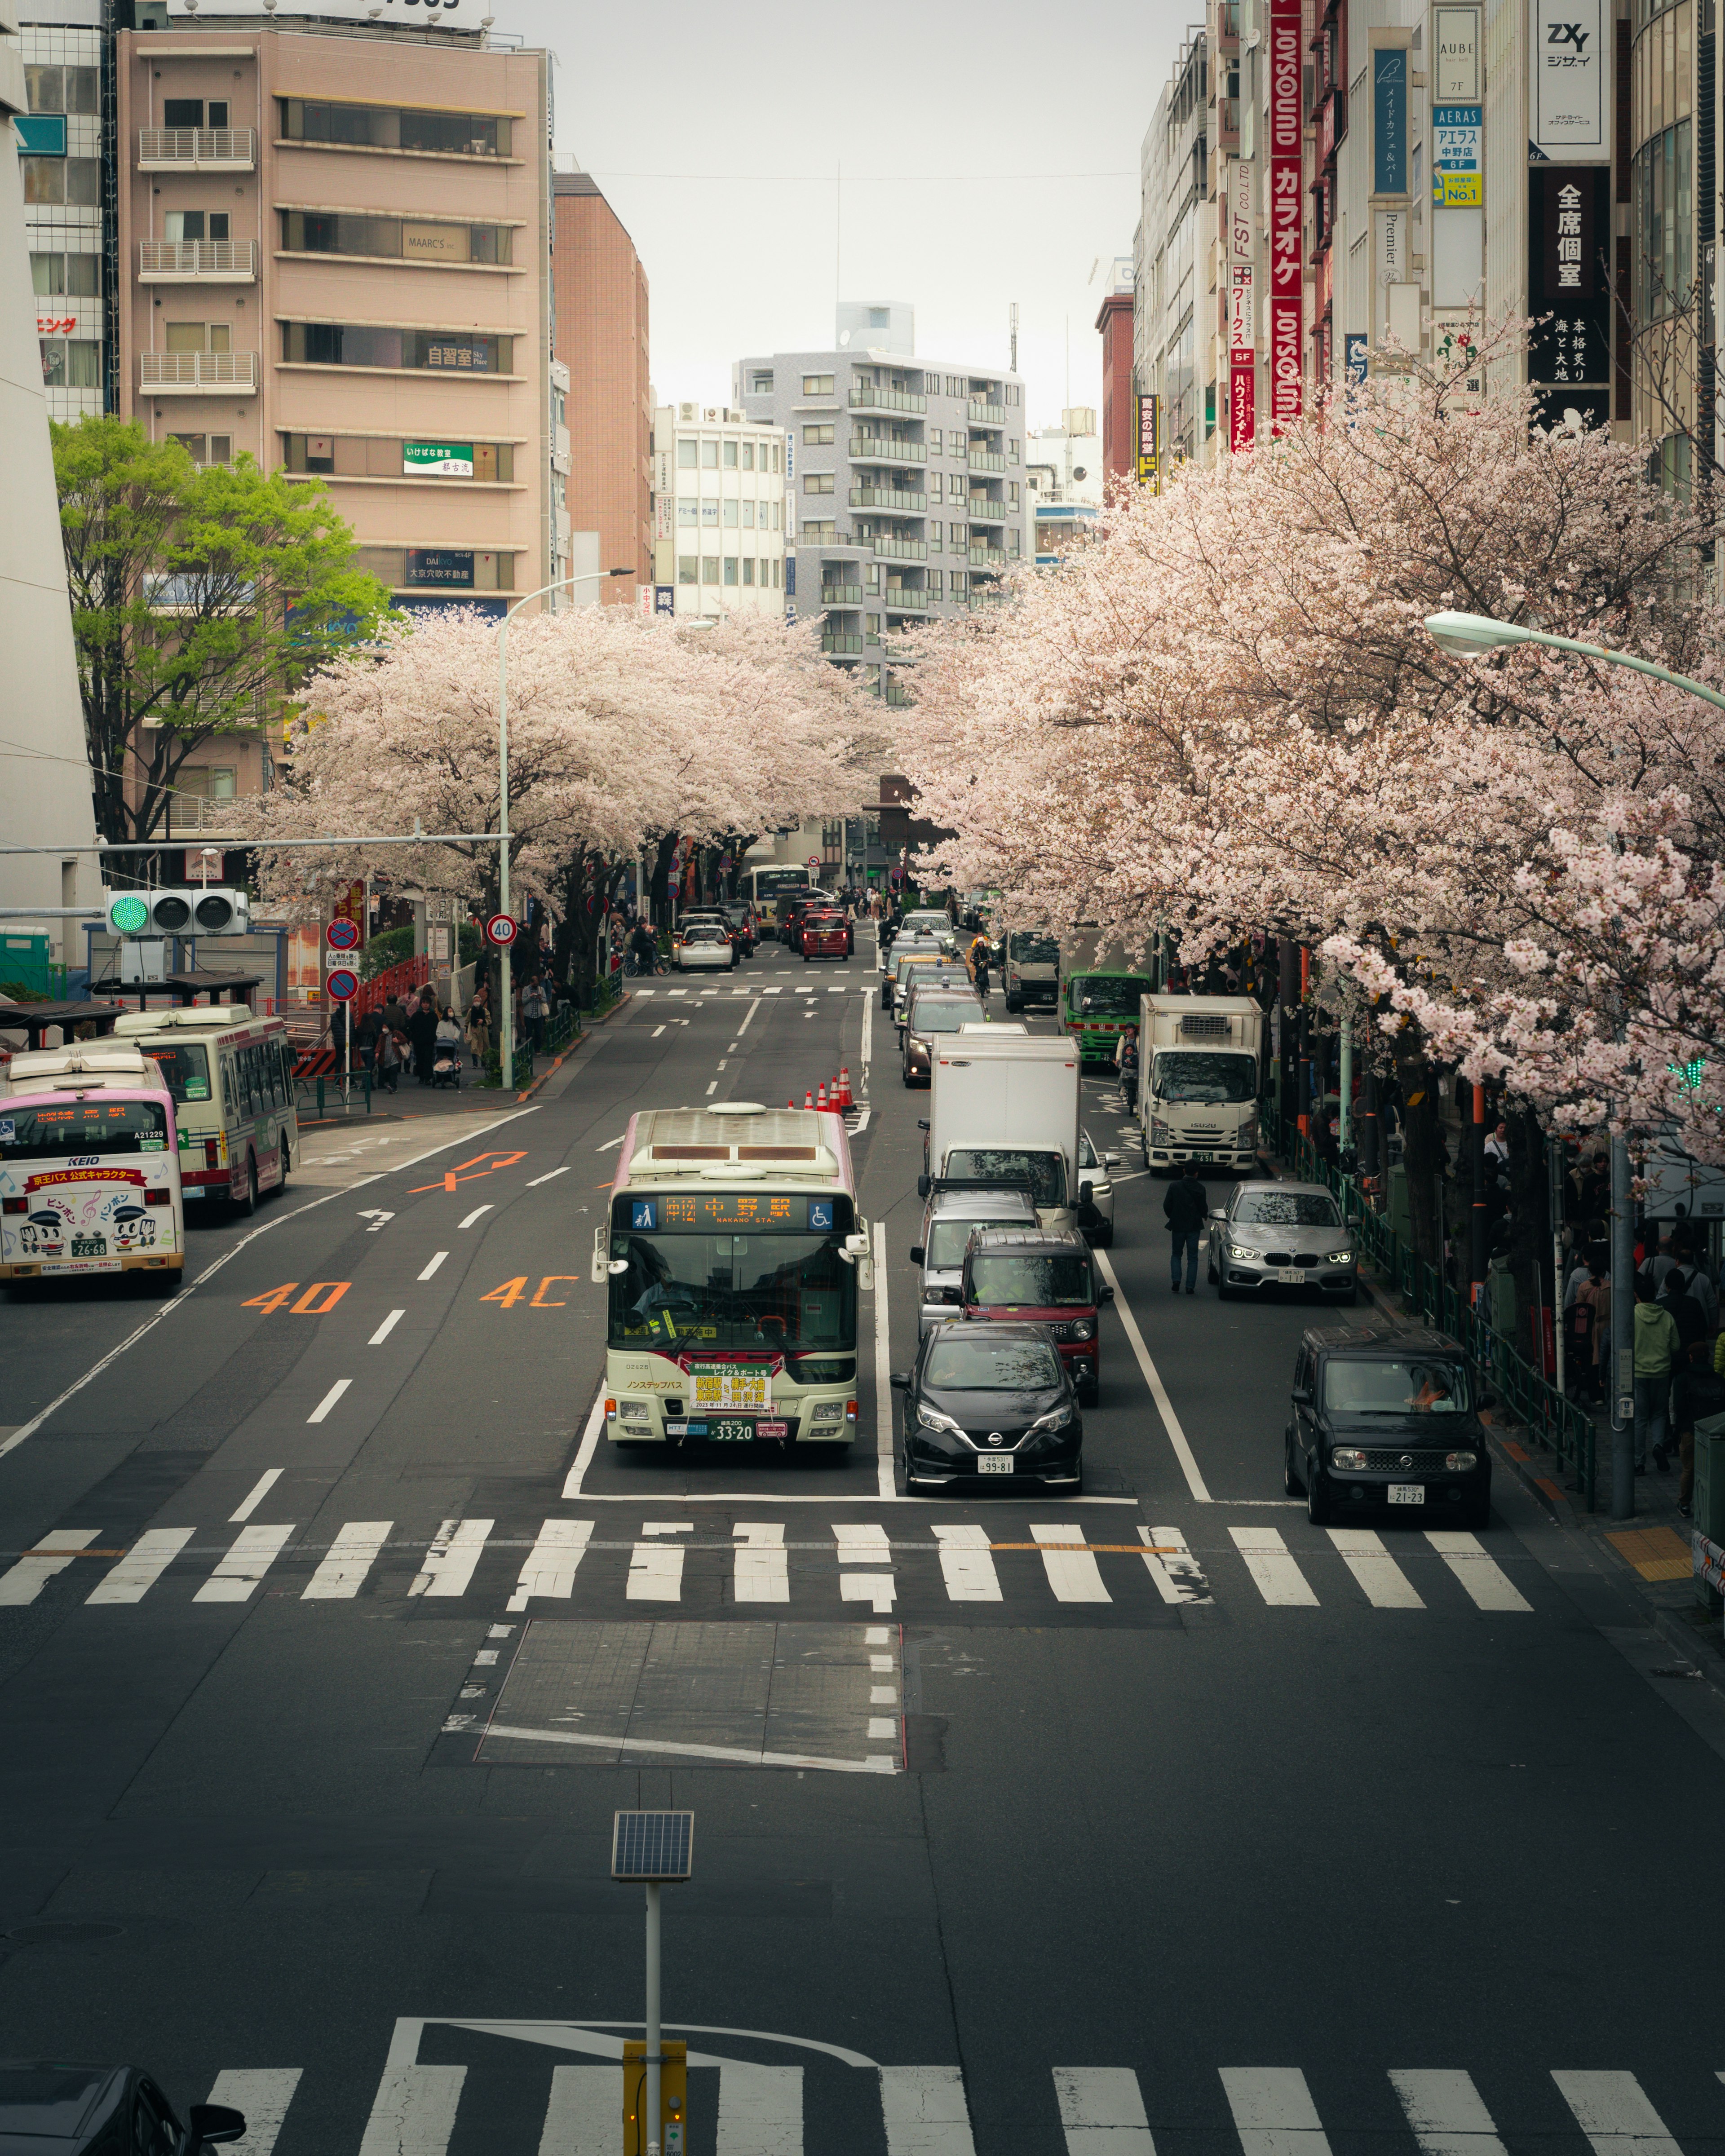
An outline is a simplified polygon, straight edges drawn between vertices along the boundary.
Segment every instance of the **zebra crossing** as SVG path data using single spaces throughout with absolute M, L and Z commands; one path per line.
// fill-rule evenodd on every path
M 251 1522 L 207 1537 L 192 1526 L 145 1529 L 128 1545 L 105 1539 L 100 1527 L 70 1527 L 53 1532 L 0 1571 L 0 1609 L 30 1605 L 74 1574 L 72 1598 L 95 1609 L 188 1597 L 194 1604 L 247 1604 L 266 1586 L 308 1603 L 349 1602 L 365 1594 L 438 1604 L 472 1596 L 518 1613 L 579 1600 L 583 1609 L 639 1605 L 768 1611 L 792 1604 L 927 1618 L 946 1613 L 1086 1616 L 1260 1605 L 1275 1611 L 1350 1605 L 1391 1613 L 1428 1612 L 1446 1602 L 1492 1615 L 1529 1614 L 1532 1604 L 1502 1564 L 1471 1532 L 1434 1530 L 1386 1539 L 1372 1529 L 1333 1527 L 1294 1548 L 1274 1526 L 1230 1524 L 1213 1545 L 1195 1553 L 1182 1528 L 1171 1524 L 1097 1531 L 1087 1523 L 995 1513 L 989 1521 L 698 1519 L 644 1519 L 633 1528 L 614 1517 L 552 1516 L 506 1524 L 493 1517 L 445 1517 L 427 1540 L 382 1519 L 344 1522 L 329 1540 L 292 1523 Z
M 988 2156 L 986 2136 L 979 2150 L 965 2076 L 958 2066 L 859 2064 L 849 2067 L 767 2065 L 711 2056 L 690 2044 L 690 2113 L 696 2137 L 726 2156 L 803 2156 L 808 2121 L 817 2148 L 834 2145 L 817 2097 L 832 2072 L 865 2072 L 873 2079 L 879 2125 L 856 2145 L 889 2156 Z M 1039 2138 L 1053 2156 L 1157 2156 L 1151 2112 L 1155 2086 L 1131 2066 L 1052 2066 L 1014 2122 L 1014 2148 Z M 1567 2155 L 1615 2156 L 1684 2156 L 1635 2074 L 1624 2070 L 1557 2069 L 1543 2077 L 1554 2105 L 1548 2130 Z M 599 2064 L 557 2065 L 535 2080 L 528 2112 L 539 2115 L 519 2138 L 494 2128 L 485 2146 L 503 2156 L 615 2156 L 624 2105 L 624 2069 L 615 2057 Z M 1291 2066 L 1217 2068 L 1218 2132 L 1244 2156 L 1331 2156 L 1331 2143 L 1304 2071 Z M 445 2156 L 459 2125 L 469 2066 L 422 2065 L 392 2059 L 357 2139 L 357 2156 Z M 1497 2125 L 1471 2073 L 1460 2068 L 1389 2068 L 1384 2076 L 1417 2156 L 1507 2156 Z M 208 2098 L 241 2109 L 248 2122 L 242 2156 L 295 2156 L 294 2105 L 305 2076 L 300 2067 L 223 2070 Z M 538 2043 L 566 2025 L 578 2050 L 620 2052 L 621 2041 L 567 2025 L 534 2024 Z M 446 2025 L 484 2035 L 516 2035 L 518 2025 L 467 2020 Z M 716 2068 L 716 2098 L 699 2076 Z
M 671 999 L 751 998 L 783 994 L 812 996 L 822 993 L 872 993 L 873 980 L 859 983 L 855 979 L 758 987 L 732 986 L 727 989 L 711 988 L 702 988 L 638 987 L 630 990 L 633 996 L 641 998 L 660 996 Z

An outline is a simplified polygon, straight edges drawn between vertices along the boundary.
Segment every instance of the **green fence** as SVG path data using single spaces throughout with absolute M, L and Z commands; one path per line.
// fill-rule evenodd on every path
M 1459 1342 L 1483 1383 L 1488 1383 L 1507 1413 L 1527 1429 L 1539 1445 L 1557 1454 L 1589 1512 L 1595 1510 L 1596 1430 L 1590 1413 L 1558 1393 L 1555 1386 L 1434 1266 L 1405 1244 L 1358 1181 L 1320 1157 L 1310 1139 L 1291 1125 L 1285 1132 L 1275 1108 L 1266 1103 L 1260 1117 L 1267 1141 L 1300 1178 L 1327 1187 L 1355 1232 L 1362 1256 L 1400 1293 L 1410 1312 Z

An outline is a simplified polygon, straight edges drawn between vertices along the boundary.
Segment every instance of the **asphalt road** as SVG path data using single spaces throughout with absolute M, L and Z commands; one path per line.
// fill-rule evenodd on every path
M 1282 1500 L 1280 1450 L 1294 1342 L 1313 1312 L 1169 1296 L 1159 1186 L 1124 1168 L 1101 1407 L 1087 1414 L 1084 1499 L 907 1500 L 873 1383 L 882 1301 L 886 1367 L 910 1361 L 921 1094 L 904 1094 L 869 962 L 805 967 L 770 946 L 734 979 L 654 983 L 521 1112 L 475 1111 L 368 1156 L 308 1138 L 301 1183 L 249 1221 L 198 1230 L 192 1286 L 163 1306 L 87 1288 L 0 1306 L 1 1414 L 0 1594 L 0 2047 L 13 2055 L 141 2061 L 182 2105 L 216 2092 L 251 2113 L 250 2156 L 590 2156 L 619 2148 L 618 2046 L 643 2013 L 640 1897 L 607 1877 L 613 1810 L 674 1802 L 696 1812 L 695 1880 L 665 1893 L 665 2017 L 691 2046 L 691 2156 L 1492 2156 L 1692 2155 L 1725 2133 L 1706 1837 L 1720 1802 L 1725 1731 L 1707 1686 L 1656 1674 L 1672 1661 L 1613 1579 L 1502 1482 L 1491 1529 L 1450 1544 L 1401 1522 L 1348 1548 Z M 853 1147 L 886 1261 L 864 1307 L 859 1440 L 843 1458 L 614 1455 L 593 1435 L 603 1324 L 587 1264 L 627 1114 L 715 1098 L 794 1099 L 845 1065 L 868 1100 Z M 1120 1147 L 1118 1107 L 1097 1083 L 1086 1111 L 1096 1144 Z

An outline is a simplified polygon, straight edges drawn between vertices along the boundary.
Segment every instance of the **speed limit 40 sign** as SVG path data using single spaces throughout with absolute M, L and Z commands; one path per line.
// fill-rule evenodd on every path
M 500 913 L 489 917 L 485 924 L 484 933 L 488 942 L 500 949 L 507 949 L 516 940 L 520 932 L 520 924 L 511 916 Z

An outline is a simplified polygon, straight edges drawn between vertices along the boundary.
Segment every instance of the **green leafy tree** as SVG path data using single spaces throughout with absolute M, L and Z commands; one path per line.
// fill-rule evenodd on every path
M 51 428 L 97 827 L 109 842 L 138 842 L 162 835 L 184 762 L 213 737 L 254 734 L 314 671 L 337 653 L 376 636 L 390 608 L 386 588 L 353 566 L 353 532 L 333 511 L 321 485 L 261 472 L 249 457 L 227 466 L 197 467 L 179 443 L 151 441 L 139 424 L 103 415 Z

